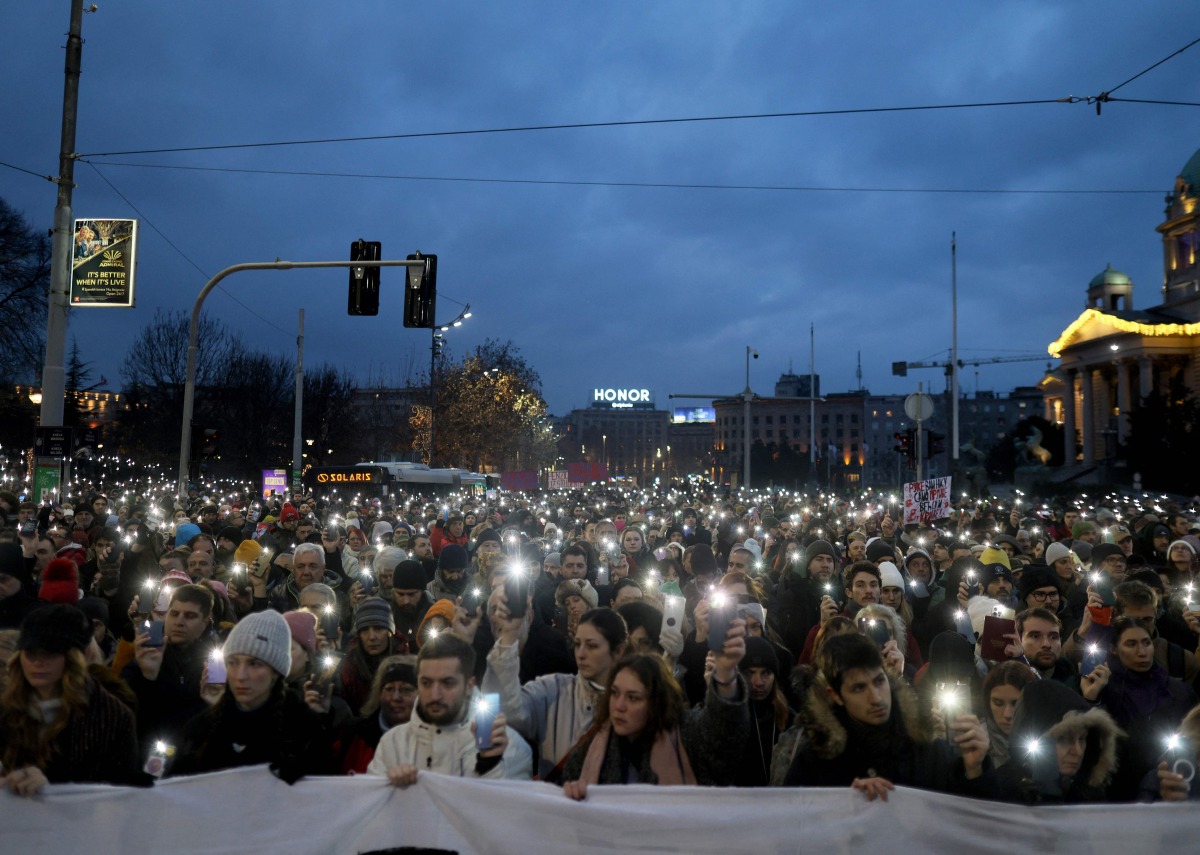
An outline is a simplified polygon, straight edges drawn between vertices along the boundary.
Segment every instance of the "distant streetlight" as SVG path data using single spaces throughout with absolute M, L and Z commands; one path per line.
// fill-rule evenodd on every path
M 434 457 L 434 420 L 434 414 L 436 398 L 436 357 L 441 348 L 443 340 L 442 333 L 461 326 L 463 321 L 471 317 L 470 305 L 466 304 L 458 316 L 448 323 L 431 328 L 430 396 L 429 437 L 428 455 L 429 465 L 433 467 Z

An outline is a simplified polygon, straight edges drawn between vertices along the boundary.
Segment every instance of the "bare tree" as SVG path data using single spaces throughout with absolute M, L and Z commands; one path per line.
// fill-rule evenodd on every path
M 4 332 L 4 346 L 0 348 L 0 382 L 7 384 L 18 382 L 36 382 L 44 351 L 44 335 L 46 327 L 47 297 L 50 274 L 51 245 L 47 236 L 38 233 L 2 199 L 0 199 L 0 327 Z

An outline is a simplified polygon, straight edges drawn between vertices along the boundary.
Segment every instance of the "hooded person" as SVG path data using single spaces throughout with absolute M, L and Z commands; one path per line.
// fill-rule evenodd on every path
M 745 639 L 746 653 L 739 665 L 739 669 L 749 688 L 749 707 L 751 724 L 741 762 L 736 767 L 732 782 L 734 786 L 765 786 L 770 782 L 771 761 L 776 743 L 789 726 L 794 715 L 782 692 L 780 663 L 775 649 L 765 637 L 752 636 Z
M 187 775 L 266 763 L 280 779 L 290 784 L 307 774 L 332 773 L 331 736 L 322 717 L 307 707 L 299 695 L 287 689 L 286 678 L 291 668 L 292 633 L 282 614 L 269 610 L 246 615 L 231 631 L 222 649 L 228 675 L 224 692 L 212 707 L 186 724 L 174 761 L 167 771 L 172 775 Z
M 1029 804 L 1064 804 L 1105 801 L 1118 764 L 1118 741 L 1125 735 L 1108 713 L 1090 704 L 1076 692 L 1058 681 L 1038 680 L 1022 688 L 1010 733 L 1008 762 L 997 771 L 998 796 L 1004 800 Z
M 433 600 L 444 599 L 455 600 L 462 595 L 468 585 L 468 569 L 470 562 L 466 549 L 459 544 L 451 543 L 445 546 L 437 558 L 437 569 L 433 581 L 428 584 L 428 592 Z
M 843 596 L 838 578 L 839 558 L 837 551 L 828 541 L 814 540 L 805 548 L 803 560 L 788 565 L 789 571 L 781 575 L 774 602 L 768 609 L 768 619 L 786 647 L 796 656 L 802 652 L 811 629 L 820 623 L 821 598 L 828 593 L 839 599 Z
M 871 799 L 897 784 L 937 791 L 979 796 L 988 795 L 990 782 L 986 730 L 976 718 L 965 714 L 951 720 L 957 727 L 955 739 L 960 750 L 956 753 L 946 739 L 936 737 L 930 717 L 922 714 L 915 694 L 903 679 L 885 671 L 882 655 L 873 641 L 856 633 L 831 637 L 823 644 L 817 663 L 817 679 L 797 720 L 803 734 L 792 743 L 792 755 L 778 751 L 772 763 L 788 768 L 781 778 L 784 786 L 825 787 L 851 786 L 864 792 Z

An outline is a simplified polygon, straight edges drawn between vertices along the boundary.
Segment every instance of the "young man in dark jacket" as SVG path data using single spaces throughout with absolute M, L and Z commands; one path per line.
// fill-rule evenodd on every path
M 855 634 L 829 638 L 818 657 L 818 678 L 800 715 L 801 738 L 783 743 L 794 747 L 789 757 L 788 751 L 779 752 L 772 762 L 789 766 L 782 779 L 784 786 L 831 787 L 850 786 L 863 792 L 869 800 L 886 795 L 896 784 L 965 795 L 988 796 L 991 784 L 987 731 L 975 716 L 962 713 L 946 723 L 949 739 L 936 737 L 932 723 L 920 715 L 916 695 L 898 678 L 887 674 L 878 646 L 864 636 Z
M 837 590 L 840 586 L 837 577 L 839 571 L 837 551 L 825 540 L 815 540 L 806 547 L 802 561 L 789 566 L 790 571 L 781 575 L 775 599 L 768 611 L 768 619 L 790 652 L 797 657 L 803 651 L 810 629 L 819 625 L 822 596 L 838 597 Z

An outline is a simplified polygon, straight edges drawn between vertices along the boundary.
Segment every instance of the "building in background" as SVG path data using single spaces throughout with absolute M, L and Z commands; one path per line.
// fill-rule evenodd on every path
M 1063 426 L 1066 467 L 1075 468 L 1077 478 L 1092 470 L 1097 477 L 1113 477 L 1102 469 L 1116 462 L 1130 431 L 1130 417 L 1150 396 L 1188 397 L 1200 390 L 1200 270 L 1198 263 L 1200 231 L 1200 149 L 1184 165 L 1168 197 L 1163 222 L 1156 227 L 1162 239 L 1164 272 L 1160 305 L 1142 309 L 1133 308 L 1134 282 L 1110 264 L 1088 284 L 1086 308 L 1047 349 L 1062 362 L 1041 384 L 1047 418 Z

